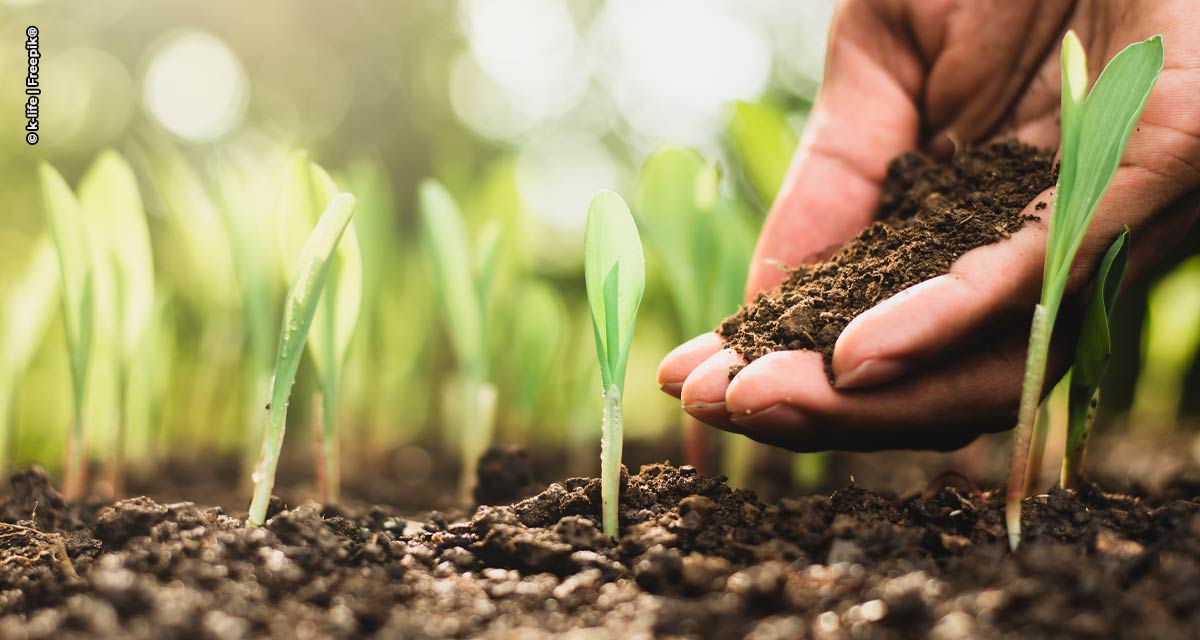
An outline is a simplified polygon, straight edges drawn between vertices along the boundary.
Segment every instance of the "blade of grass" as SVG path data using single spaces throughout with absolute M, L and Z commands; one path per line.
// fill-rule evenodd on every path
M 608 191 L 602 191 L 593 198 L 589 207 L 585 235 L 585 281 L 605 400 L 605 407 L 602 423 L 601 479 L 603 511 L 603 529 L 606 535 L 615 536 L 618 531 L 618 506 L 622 448 L 621 442 L 623 427 L 620 403 L 632 337 L 645 284 L 645 264 L 638 230 L 629 209 L 620 196 Z
M 44 208 L 48 217 L 51 234 L 57 250 L 61 281 L 61 309 L 66 328 L 67 342 L 73 390 L 74 418 L 69 434 L 64 495 L 69 501 L 81 498 L 85 490 L 87 457 L 84 415 L 88 374 L 91 356 L 94 309 L 90 248 L 86 234 L 87 226 L 80 205 L 62 176 L 50 165 L 42 163 L 39 168 Z
M 1114 176 L 1127 142 L 1139 118 L 1163 64 L 1162 37 L 1158 36 L 1126 47 L 1106 66 L 1088 96 L 1079 102 L 1081 69 L 1086 69 L 1085 53 L 1077 38 L 1070 32 L 1063 42 L 1062 65 L 1067 84 L 1062 95 L 1063 124 L 1062 153 L 1072 156 L 1066 175 L 1060 173 L 1052 210 L 1041 298 L 1034 312 L 1007 488 L 1006 517 L 1010 545 L 1015 551 L 1021 540 L 1021 501 L 1025 494 L 1024 480 L 1029 456 L 1030 439 L 1043 389 L 1049 345 L 1071 265 L 1102 196 Z
M 247 521 L 248 526 L 261 526 L 265 521 L 285 431 L 286 415 L 290 394 L 305 346 L 329 273 L 334 253 L 351 221 L 356 201 L 350 194 L 340 194 L 332 200 L 302 248 L 285 304 L 268 413 L 268 420 L 259 461 L 254 473 L 254 492 Z
M 1109 322 L 1128 260 L 1129 252 L 1129 230 L 1127 226 L 1110 247 L 1101 262 L 1095 278 L 1093 292 L 1086 308 L 1070 379 L 1067 440 L 1059 483 L 1063 488 L 1076 489 L 1081 478 L 1087 445 L 1099 404 L 1100 385 L 1112 354 Z

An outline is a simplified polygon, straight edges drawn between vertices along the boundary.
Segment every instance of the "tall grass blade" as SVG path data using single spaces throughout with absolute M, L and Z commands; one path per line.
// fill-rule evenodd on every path
M 1070 377 L 1067 439 L 1059 484 L 1064 488 L 1076 489 L 1081 478 L 1087 443 L 1093 426 L 1099 403 L 1100 386 L 1111 356 L 1110 319 L 1129 258 L 1129 230 L 1127 226 L 1109 248 L 1101 262 L 1094 280 L 1093 292 L 1086 308 Z
M 631 342 L 645 283 L 645 264 L 638 230 L 629 209 L 620 196 L 608 191 L 601 191 L 593 199 L 589 208 L 585 233 L 585 281 L 605 399 L 605 409 L 602 424 L 602 457 L 601 472 L 604 532 L 610 536 L 616 536 L 621 458 L 622 417 L 620 403 Z
M 334 253 L 351 221 L 356 201 L 350 194 L 340 194 L 332 200 L 301 250 L 285 303 L 268 414 L 268 420 L 259 461 L 254 473 L 254 493 L 247 522 L 248 526 L 261 526 L 265 519 L 285 430 L 287 408 L 291 391 L 308 336 L 330 272 Z
M 87 236 L 87 226 L 82 209 L 69 187 L 58 172 L 48 164 L 42 163 L 39 168 L 44 208 L 48 217 L 50 230 L 57 252 L 60 271 L 61 310 L 66 328 L 67 342 L 73 390 L 74 420 L 69 434 L 64 495 L 69 499 L 81 498 L 85 489 L 87 460 L 84 417 L 87 383 L 91 354 L 94 319 L 94 296 L 90 247 Z

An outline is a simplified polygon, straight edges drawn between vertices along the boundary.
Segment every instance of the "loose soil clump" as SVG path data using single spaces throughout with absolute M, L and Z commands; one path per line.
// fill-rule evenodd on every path
M 792 267 L 779 289 L 762 293 L 723 322 L 719 330 L 726 343 L 750 362 L 771 352 L 785 350 L 812 350 L 822 353 L 828 366 L 837 337 L 854 317 L 904 289 L 949 271 L 954 261 L 972 249 L 1006 239 L 1028 220 L 1022 210 L 1056 180 L 1052 154 L 1011 140 L 966 150 L 943 163 L 918 153 L 907 153 L 890 162 L 875 222 L 823 262 Z
M 1077 493 L 1055 491 L 1025 501 L 1026 541 L 1017 555 L 1007 551 L 1002 496 L 936 481 L 924 494 L 887 498 L 850 485 L 827 496 L 784 499 L 773 505 L 684 466 L 650 465 L 623 479 L 620 539 L 601 535 L 598 479 L 571 478 L 511 505 L 481 506 L 458 518 L 436 513 L 411 518 L 382 506 L 334 509 L 273 503 L 266 526 L 254 530 L 217 508 L 136 498 L 109 505 L 66 505 L 41 471 L 14 475 L 0 509 L 0 637 L 25 638 L 511 638 L 563 637 L 802 638 L 1200 637 L 1200 505 L 1194 497 L 1160 502 L 1106 494 L 1090 483 Z

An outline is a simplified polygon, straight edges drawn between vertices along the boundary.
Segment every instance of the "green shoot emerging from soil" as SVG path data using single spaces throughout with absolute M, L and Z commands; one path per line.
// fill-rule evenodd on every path
M 285 303 L 268 414 L 268 422 L 258 463 L 253 474 L 254 492 L 247 522 L 248 526 L 261 526 L 265 520 L 284 435 L 287 409 L 291 391 L 308 336 L 330 272 L 334 254 L 351 220 L 355 204 L 354 196 L 339 193 L 331 202 L 302 248 Z
M 1164 62 L 1161 35 L 1129 46 L 1116 55 L 1100 75 L 1089 94 L 1085 51 L 1074 32 L 1067 32 L 1062 48 L 1061 158 L 1048 235 L 1041 298 L 1034 310 L 1007 490 L 1006 518 L 1010 545 L 1015 551 L 1021 539 L 1021 507 L 1031 436 L 1044 383 L 1050 341 L 1072 263 L 1098 205 L 1116 171 L 1125 148 Z
M 58 256 L 61 282 L 61 309 L 66 330 L 66 336 L 73 390 L 74 416 L 68 439 L 64 486 L 64 496 L 69 500 L 80 499 L 85 490 L 87 461 L 84 420 L 88 374 L 90 366 L 94 320 L 94 294 L 91 263 L 86 221 L 78 201 L 60 174 L 51 166 L 42 163 L 39 170 L 44 205 Z
M 112 419 L 112 456 L 108 466 L 108 479 L 114 496 L 121 497 L 123 493 L 126 439 L 138 366 L 143 366 L 143 344 L 152 320 L 155 303 L 154 268 L 149 230 L 137 182 L 133 170 L 122 156 L 111 150 L 101 153 L 80 181 L 79 201 L 87 218 L 89 236 L 92 246 L 92 271 L 96 289 L 94 366 L 101 377 L 111 377 L 115 380 L 113 404 L 116 411 L 105 419 Z
M 743 301 L 747 272 L 754 249 L 755 235 L 738 203 L 719 193 L 719 172 L 698 153 L 690 149 L 664 147 L 651 154 L 641 167 L 634 202 L 638 227 L 645 233 L 646 243 L 656 273 L 661 273 L 675 311 L 681 341 L 712 330 Z M 683 412 L 684 461 L 707 474 L 709 427 Z M 745 457 L 752 452 L 747 438 L 737 434 L 727 434 L 724 465 L 731 484 L 745 487 L 749 465 Z
M 615 193 L 602 191 L 593 198 L 588 212 L 585 236 L 585 283 L 604 392 L 604 407 L 602 427 L 601 472 L 604 534 L 615 537 L 618 530 L 618 509 L 623 427 L 621 398 L 630 348 L 637 315 L 645 285 L 645 264 L 638 230 L 626 203 Z
M 346 230 L 329 264 L 329 273 L 307 338 L 318 379 L 320 392 L 314 404 L 314 414 L 318 419 L 317 474 L 322 503 L 331 504 L 340 500 L 340 468 L 338 462 L 338 402 L 342 373 L 357 321 L 362 294 L 362 261 L 356 232 L 353 223 Z M 305 152 L 294 152 L 291 157 L 284 186 L 279 199 L 277 215 L 281 227 L 282 253 L 285 263 L 285 272 L 295 277 L 301 264 L 290 262 L 301 254 L 307 238 L 325 208 L 338 194 L 337 186 L 327 172 L 309 159 Z
M 1106 371 L 1111 354 L 1110 319 L 1129 256 L 1129 231 L 1127 227 L 1111 246 L 1102 260 L 1095 277 L 1093 292 L 1086 309 L 1069 379 L 1068 422 L 1067 442 L 1062 465 L 1060 483 L 1063 488 L 1076 489 L 1081 477 L 1086 448 L 1100 400 L 1100 384 Z
M 460 445 L 460 492 L 463 499 L 468 499 L 478 460 L 491 442 L 494 426 L 496 390 L 490 379 L 490 364 L 487 351 L 485 308 L 492 282 L 497 236 L 485 234 L 479 254 L 483 256 L 477 271 L 473 271 L 472 253 L 465 225 L 457 204 L 445 187 L 435 180 L 425 180 L 419 191 L 421 224 L 432 265 L 440 300 L 459 370 L 457 407 L 462 425 Z

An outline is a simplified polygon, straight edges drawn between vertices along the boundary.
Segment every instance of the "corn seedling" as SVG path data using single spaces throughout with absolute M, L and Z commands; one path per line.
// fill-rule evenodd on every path
M 621 399 L 632 337 L 645 284 L 645 265 L 638 229 L 625 202 L 615 193 L 602 191 L 593 198 L 588 211 L 585 235 L 585 282 L 603 387 L 604 401 L 601 449 L 601 480 L 603 532 L 609 536 L 616 536 L 618 529 L 618 510 L 623 424 Z
M 544 282 L 530 280 L 519 285 L 512 296 L 511 325 L 508 334 L 511 340 L 513 365 L 514 401 L 517 422 L 525 434 L 529 432 L 539 408 L 543 407 L 544 392 L 547 379 L 552 375 L 555 363 L 563 344 L 566 327 L 566 309 L 558 292 Z
M 5 476 L 11 454 L 8 446 L 12 441 L 17 387 L 33 359 L 53 316 L 59 290 L 59 272 L 54 243 L 44 234 L 35 243 L 24 271 L 13 284 L 5 289 L 3 313 L 0 317 L 0 476 Z
M 61 311 L 64 320 L 73 391 L 74 418 L 69 432 L 65 467 L 64 496 L 69 500 L 82 498 L 86 485 L 87 460 L 85 416 L 87 381 L 91 359 L 94 318 L 94 291 L 87 226 L 81 206 L 63 178 L 53 167 L 43 163 L 39 170 L 44 206 L 57 253 L 60 272 Z
M 460 492 L 463 499 L 468 499 L 478 459 L 490 443 L 493 435 L 496 391 L 490 377 L 491 372 L 487 346 L 485 310 L 491 290 L 495 256 L 498 248 L 498 235 L 485 233 L 481 236 L 480 263 L 474 263 L 466 229 L 459 207 L 445 187 L 435 180 L 427 179 L 422 184 L 419 192 L 421 225 L 451 343 L 459 370 L 459 376 L 455 386 L 462 425 L 460 443 Z
M 155 293 L 154 270 L 149 231 L 136 178 L 126 160 L 114 151 L 104 151 L 80 180 L 79 201 L 86 215 L 87 229 L 92 245 L 92 270 L 96 287 L 95 305 L 96 365 L 107 364 L 115 382 L 112 419 L 112 458 L 109 463 L 109 483 L 115 496 L 122 496 L 130 399 L 130 381 L 138 364 L 140 346 L 152 317 Z M 100 358 L 101 351 L 108 355 L 107 359 Z
M 728 129 L 728 140 L 740 167 L 756 198 L 764 209 L 769 209 L 782 186 L 799 141 L 789 123 L 786 114 L 772 104 L 752 102 L 736 102 L 733 107 Z
M 333 198 L 300 251 L 285 303 L 268 412 L 268 419 L 258 463 L 253 474 L 254 490 L 247 521 L 248 526 L 261 526 L 265 520 L 286 427 L 286 416 L 291 391 L 310 330 L 315 320 L 332 267 L 335 252 L 351 221 L 356 201 L 350 194 L 339 194 Z
M 319 418 L 317 468 L 322 502 L 335 504 L 340 498 L 340 475 L 337 440 L 339 382 L 356 323 L 362 295 L 362 261 L 355 231 L 352 224 L 347 229 L 329 265 L 329 276 L 321 294 L 311 329 L 306 335 L 319 381 L 320 394 L 315 404 Z M 301 151 L 291 156 L 277 212 L 282 232 L 282 254 L 286 259 L 300 255 L 308 234 L 314 228 L 324 206 L 337 195 L 338 189 L 331 177 Z M 299 271 L 290 271 L 293 277 Z
M 1141 339 L 1141 369 L 1137 380 L 1131 414 L 1131 422 L 1137 429 L 1170 427 L 1178 421 L 1184 393 L 1185 381 L 1200 352 L 1200 275 L 1200 256 L 1193 256 L 1172 270 L 1151 288 L 1149 293 L 1147 315 Z
M 1089 93 L 1085 53 L 1074 32 L 1067 32 L 1062 48 L 1061 161 L 1049 227 L 1041 297 L 1034 311 L 1008 481 L 1006 515 L 1010 546 L 1014 549 L 1019 545 L 1021 532 L 1021 503 L 1025 489 L 1023 485 L 1029 456 L 1030 439 L 1043 390 L 1050 340 L 1072 263 L 1098 205 L 1116 171 L 1125 148 L 1164 62 L 1161 36 L 1126 47 L 1111 60 Z
M 1100 384 L 1106 371 L 1112 353 L 1109 323 L 1129 256 L 1129 232 L 1127 227 L 1107 251 L 1099 266 L 1094 282 L 1094 288 L 1086 309 L 1072 367 L 1069 376 L 1068 425 L 1066 446 L 1062 465 L 1060 483 L 1063 488 L 1076 489 L 1081 476 L 1086 447 L 1095 419 L 1100 400 Z
M 693 150 L 667 147 L 654 152 L 644 163 L 639 176 L 634 208 L 658 268 L 654 270 L 662 274 L 675 311 L 681 338 L 689 338 L 710 330 L 742 303 L 748 266 L 754 248 L 754 235 L 732 201 L 718 194 L 718 171 Z M 708 427 L 684 413 L 684 453 L 686 462 L 706 473 L 708 453 Z M 744 487 L 746 463 L 742 459 L 729 461 L 730 481 Z M 746 447 L 733 445 L 736 456 L 744 458 Z

